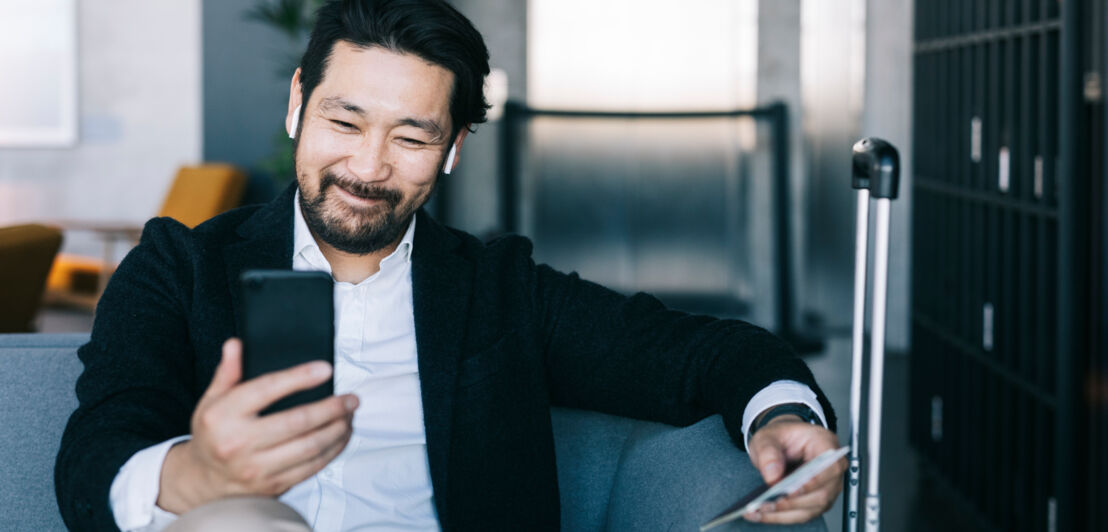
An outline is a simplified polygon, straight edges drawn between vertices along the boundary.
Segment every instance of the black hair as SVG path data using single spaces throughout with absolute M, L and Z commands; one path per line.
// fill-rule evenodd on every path
M 452 72 L 454 77 L 450 106 L 452 125 L 451 143 L 462 127 L 485 122 L 488 106 L 483 93 L 484 78 L 489 74 L 489 53 L 481 35 L 467 18 L 443 0 L 330 0 L 317 11 L 315 24 L 306 50 L 301 60 L 300 80 L 304 106 L 322 79 L 336 42 L 341 40 L 360 47 L 379 46 L 394 52 L 412 54 Z

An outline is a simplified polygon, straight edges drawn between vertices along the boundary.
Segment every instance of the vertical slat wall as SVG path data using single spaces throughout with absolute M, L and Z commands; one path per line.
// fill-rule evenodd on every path
M 1057 517 L 1056 436 L 1059 426 L 1057 302 L 1059 237 L 1059 198 L 1056 171 L 1059 161 L 1059 61 L 1063 25 L 1058 0 L 917 0 L 915 37 L 913 283 L 911 385 L 911 440 L 923 459 L 957 495 L 982 528 L 1007 531 L 1048 530 Z
M 1108 150 L 1108 138 L 1105 134 L 1105 124 L 1108 117 L 1108 106 L 1104 106 L 1105 84 L 1108 79 L 1108 5 L 1102 0 L 1089 0 L 1089 10 L 1087 14 L 1090 56 L 1088 62 L 1090 71 L 1095 72 L 1100 95 L 1088 110 L 1091 132 L 1089 141 L 1091 190 L 1089 196 L 1092 204 L 1090 226 L 1091 269 L 1092 275 L 1089 292 L 1092 298 L 1089 342 L 1092 347 L 1089 367 L 1090 383 L 1088 397 L 1090 405 L 1087 423 L 1090 428 L 1088 478 L 1089 530 L 1108 530 L 1108 500 L 1108 334 L 1108 317 L 1105 313 L 1105 305 L 1108 301 L 1108 264 L 1105 260 L 1108 249 L 1108 220 L 1105 216 L 1105 209 L 1108 205 L 1108 169 L 1105 163 L 1105 154 Z

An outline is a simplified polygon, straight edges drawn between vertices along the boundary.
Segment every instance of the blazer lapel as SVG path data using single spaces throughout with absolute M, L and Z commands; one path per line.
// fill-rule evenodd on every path
M 413 305 L 428 457 L 437 511 L 441 523 L 449 523 L 445 501 L 448 491 L 449 455 L 454 396 L 458 363 L 472 291 L 473 263 L 455 250 L 461 243 L 460 239 L 420 210 L 418 214 L 412 262 Z
M 242 317 L 241 296 L 239 285 L 241 273 L 249 269 L 291 269 L 293 240 L 293 204 L 296 188 L 294 183 L 267 205 L 263 207 L 239 226 L 235 232 L 243 239 L 224 246 L 223 251 L 235 322 L 235 336 L 242 336 Z

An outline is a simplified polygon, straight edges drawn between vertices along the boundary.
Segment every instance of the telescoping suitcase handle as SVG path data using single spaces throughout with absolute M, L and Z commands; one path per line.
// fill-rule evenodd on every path
M 875 200 L 877 216 L 874 261 L 873 303 L 868 404 L 866 460 L 867 484 L 865 519 L 867 532 L 878 532 L 880 504 L 878 481 L 880 453 L 880 436 L 885 338 L 890 200 L 897 198 L 899 185 L 899 156 L 895 147 L 880 138 L 868 137 L 853 145 L 852 174 L 852 188 L 857 189 L 857 206 L 850 409 L 851 422 L 849 468 L 845 479 L 844 530 L 854 532 L 858 530 L 861 463 L 859 435 L 864 347 L 865 300 L 867 280 L 869 227 L 869 206 L 871 198 Z
M 895 147 L 886 141 L 875 137 L 867 137 L 857 142 L 853 147 L 853 161 L 852 186 L 856 189 L 867 188 L 871 196 L 876 199 L 884 198 L 892 200 L 897 198 L 899 185 L 899 155 Z

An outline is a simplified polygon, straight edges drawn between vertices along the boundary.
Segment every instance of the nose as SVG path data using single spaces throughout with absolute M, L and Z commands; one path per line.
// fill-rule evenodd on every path
M 353 146 L 353 150 L 347 160 L 348 170 L 352 175 L 365 182 L 377 182 L 387 180 L 391 175 L 392 167 L 386 142 L 384 138 L 379 138 L 375 135 L 365 137 L 364 141 Z

